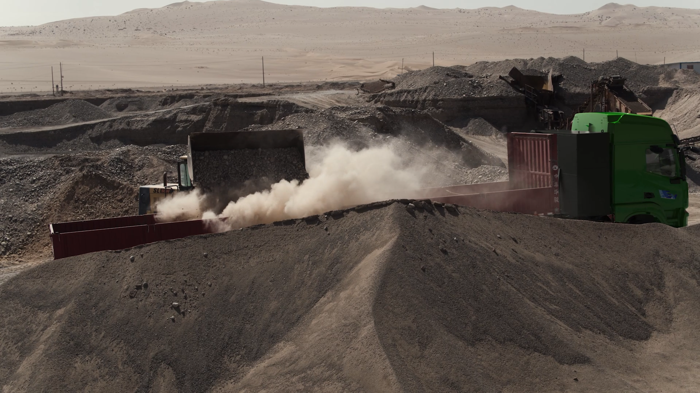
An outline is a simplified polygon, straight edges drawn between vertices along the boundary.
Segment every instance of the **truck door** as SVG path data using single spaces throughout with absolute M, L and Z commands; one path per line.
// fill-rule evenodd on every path
M 613 178 L 615 191 L 614 198 L 615 220 L 619 222 L 639 222 L 656 221 L 677 227 L 687 225 L 687 214 L 685 210 L 688 202 L 688 191 L 687 182 L 681 176 L 679 156 L 675 147 L 665 145 L 643 144 L 615 146 L 615 172 Z

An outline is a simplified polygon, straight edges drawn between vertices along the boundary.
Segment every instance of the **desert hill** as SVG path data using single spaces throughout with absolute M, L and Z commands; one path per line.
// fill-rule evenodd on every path
M 65 64 L 66 88 L 73 90 L 113 87 L 166 86 L 252 82 L 261 82 L 261 56 L 266 58 L 267 82 L 323 80 L 360 80 L 394 76 L 407 69 L 421 69 L 432 65 L 432 51 L 437 65 L 470 64 L 477 61 L 516 58 L 584 56 L 588 62 L 614 59 L 618 55 L 640 63 L 659 64 L 665 62 L 698 60 L 700 47 L 694 38 L 700 33 L 700 10 L 609 4 L 597 10 L 575 15 L 555 15 L 511 7 L 472 9 L 433 9 L 425 7 L 402 9 L 381 9 L 350 7 L 324 8 L 279 5 L 256 0 L 232 0 L 200 3 L 181 2 L 157 9 L 139 9 L 120 15 L 65 20 L 32 27 L 0 27 L 0 53 L 4 60 L 0 83 L 0 93 L 46 91 L 50 88 L 50 65 Z

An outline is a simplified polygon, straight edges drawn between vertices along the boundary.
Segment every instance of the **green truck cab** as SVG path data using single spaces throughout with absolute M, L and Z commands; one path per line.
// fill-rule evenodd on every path
M 630 223 L 658 222 L 675 227 L 687 226 L 688 186 L 685 175 L 685 158 L 679 147 L 679 140 L 666 121 L 654 117 L 620 113 L 582 113 L 574 116 L 570 136 L 559 134 L 559 160 L 561 168 L 561 195 L 564 209 L 574 216 L 595 216 L 607 210 L 613 222 Z

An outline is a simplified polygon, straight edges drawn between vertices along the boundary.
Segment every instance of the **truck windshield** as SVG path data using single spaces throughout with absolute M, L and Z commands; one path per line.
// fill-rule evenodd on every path
M 192 186 L 187 167 L 187 163 L 185 162 L 180 162 L 179 165 L 180 179 L 181 183 L 180 186 L 185 187 L 190 187 Z
M 661 153 L 655 153 L 650 149 L 646 149 L 646 171 L 668 177 L 673 177 L 677 176 L 676 169 L 675 149 L 665 147 Z

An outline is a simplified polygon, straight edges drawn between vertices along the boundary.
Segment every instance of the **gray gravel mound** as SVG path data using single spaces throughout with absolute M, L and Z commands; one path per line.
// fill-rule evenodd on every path
M 224 233 L 157 243 L 119 252 L 100 252 L 51 262 L 23 272 L 0 285 L 0 349 L 0 379 L 7 391 L 155 391 L 178 392 L 233 391 L 415 392 L 484 391 L 542 392 L 561 391 L 693 391 L 697 380 L 700 313 L 700 246 L 695 232 L 653 224 L 639 226 L 598 223 L 489 212 L 413 201 L 410 209 L 405 202 L 365 206 L 346 211 Z M 681 243 L 672 253 L 660 251 Z
M 106 119 L 114 116 L 103 109 L 82 100 L 68 100 L 53 105 L 45 109 L 20 112 L 7 116 L 0 116 L 0 128 L 22 128 L 35 127 L 52 126 Z
M 47 230 L 49 223 L 134 215 L 138 213 L 138 186 L 162 182 L 163 171 L 169 171 L 169 181 L 177 182 L 177 175 L 174 171 L 176 159 L 185 152 L 184 146 L 154 147 L 127 146 L 111 150 L 54 155 L 13 156 L 0 159 L 0 216 L 0 262 L 25 258 L 50 255 L 50 244 Z
M 391 97 L 405 95 L 407 90 L 415 92 L 413 99 L 425 100 L 437 97 L 448 98 L 499 96 L 511 96 L 515 95 L 511 88 L 497 80 L 483 75 L 475 77 L 470 73 L 462 71 L 459 67 L 432 67 L 424 70 L 407 72 L 398 76 L 393 80 L 396 84 L 396 89 L 379 94 L 378 97 Z

